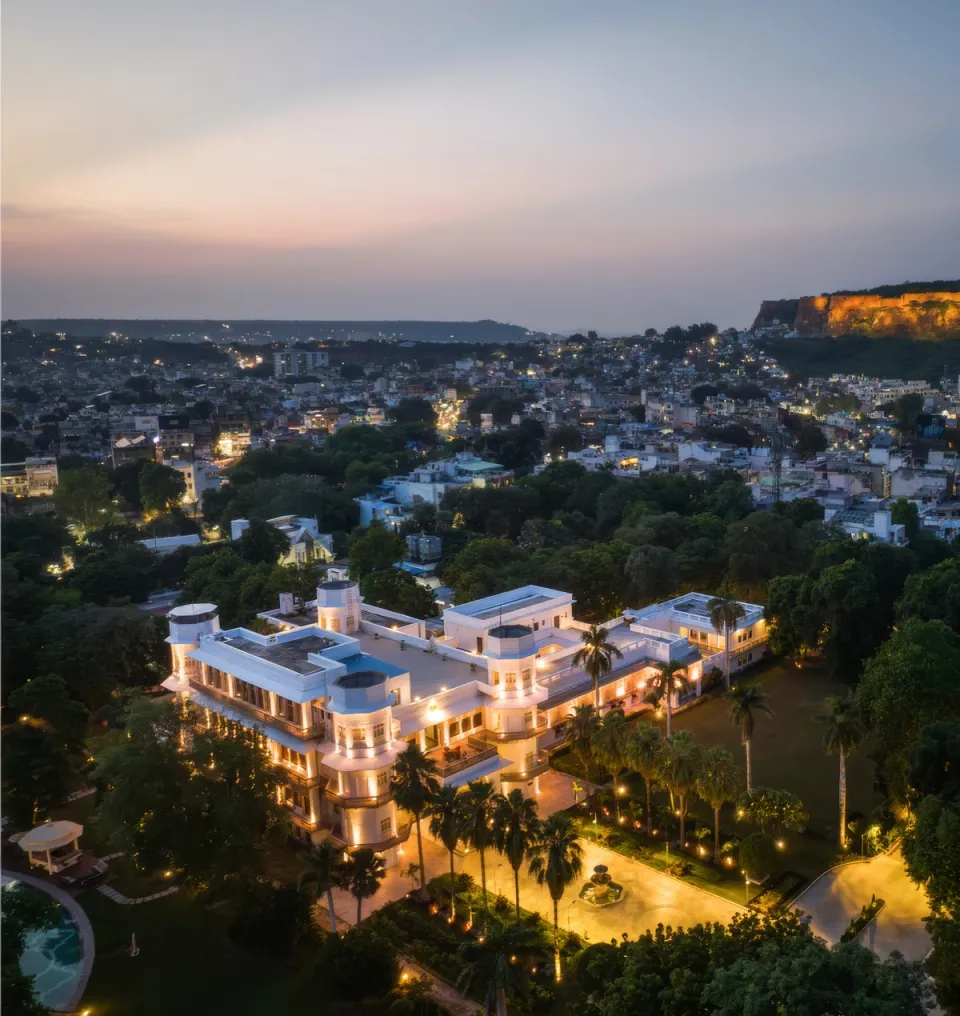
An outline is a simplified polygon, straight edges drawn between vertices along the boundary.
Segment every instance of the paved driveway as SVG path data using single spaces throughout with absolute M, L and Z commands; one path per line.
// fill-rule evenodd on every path
M 632 938 L 663 923 L 675 927 L 710 921 L 726 923 L 742 908 L 651 869 L 590 841 L 580 840 L 584 850 L 584 882 L 597 864 L 606 864 L 614 881 L 624 886 L 625 894 L 620 903 L 604 908 L 596 908 L 579 900 L 577 895 L 583 882 L 570 887 L 560 903 L 559 915 L 561 925 L 588 937 L 591 942 L 618 940 L 624 931 Z M 552 924 L 553 906 L 547 889 L 539 887 L 525 872 L 525 865 L 521 873 L 521 905 L 528 910 L 537 910 Z M 508 863 L 494 853 L 487 860 L 488 890 L 502 893 L 512 901 L 514 897 L 513 873 Z M 474 851 L 464 858 L 463 868 L 479 882 L 479 857 Z
M 842 932 L 874 893 L 887 902 L 876 918 L 858 940 L 884 960 L 894 950 L 901 952 L 910 961 L 921 961 L 930 950 L 932 943 L 922 920 L 930 911 L 924 890 L 908 878 L 901 854 L 897 851 L 864 861 L 851 862 L 829 871 L 802 893 L 796 900 L 796 906 L 810 915 L 812 931 L 832 944 L 839 942 Z
M 582 838 L 584 853 L 584 879 L 568 889 L 560 904 L 560 925 L 586 936 L 593 942 L 619 939 L 622 932 L 634 937 L 663 923 L 674 927 L 689 926 L 708 921 L 726 923 L 742 908 L 654 870 Z M 408 864 L 417 859 L 416 841 L 413 834 L 403 848 L 401 864 L 391 868 L 376 895 L 363 903 L 364 916 L 404 896 L 416 884 L 399 873 Z M 624 886 L 625 894 L 619 903 L 606 908 L 596 908 L 578 899 L 579 890 L 597 864 L 606 864 L 615 882 Z M 540 777 L 539 813 L 543 818 L 574 803 L 571 778 L 552 770 Z M 512 903 L 514 896 L 513 872 L 506 860 L 491 849 L 486 858 L 488 892 L 504 894 Z M 521 871 L 521 905 L 528 910 L 537 910 L 552 924 L 553 906 L 548 891 L 526 875 L 526 864 Z M 424 835 L 424 853 L 428 879 L 449 870 L 449 855 L 441 846 Z M 352 925 L 356 919 L 356 902 L 347 892 L 334 890 L 337 917 Z M 480 884 L 479 854 L 473 851 L 455 857 L 455 870 L 468 872 Z
M 584 882 L 597 864 L 606 864 L 614 880 L 624 886 L 625 894 L 620 903 L 607 908 L 595 908 L 577 898 L 582 882 L 568 889 L 560 905 L 561 925 L 589 937 L 590 942 L 607 941 L 626 932 L 633 937 L 662 923 L 676 927 L 710 921 L 726 923 L 742 908 L 657 872 L 592 842 L 581 840 L 584 851 Z M 367 915 L 406 894 L 416 884 L 399 874 L 403 865 L 389 868 L 387 877 L 374 897 L 364 902 L 363 913 Z M 506 860 L 492 850 L 486 857 L 488 891 L 514 899 L 513 872 Z M 553 919 L 552 902 L 546 889 L 540 887 L 525 874 L 525 865 L 521 873 L 521 905 L 527 909 L 540 911 L 550 923 Z M 424 849 L 428 878 L 449 870 L 449 855 L 438 845 L 425 837 Z M 356 902 L 346 891 L 334 890 L 337 917 L 352 925 L 355 920 Z M 467 871 L 480 884 L 479 855 L 473 851 L 463 857 L 455 856 L 456 871 Z M 404 864 L 416 858 L 415 844 L 412 838 L 405 848 Z

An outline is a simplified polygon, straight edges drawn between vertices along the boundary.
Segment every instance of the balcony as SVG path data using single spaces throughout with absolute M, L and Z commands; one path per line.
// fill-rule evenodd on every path
M 286 764 L 281 761 L 272 762 L 273 770 L 289 785 L 302 789 L 310 789 L 325 785 L 329 779 L 324 775 L 318 773 L 311 777 L 307 775 L 306 771 L 299 767 Z
M 287 804 L 283 806 L 288 817 L 297 825 L 311 832 L 318 828 L 318 824 L 315 818 L 311 820 L 309 811 L 299 806 L 290 804 Z
M 545 722 L 535 726 L 531 726 L 519 731 L 502 732 L 485 729 L 481 731 L 479 736 L 484 742 L 495 744 L 524 740 L 539 736 L 548 730 Z
M 520 783 L 529 781 L 544 773 L 550 768 L 547 753 L 541 753 L 526 762 L 522 769 L 501 772 L 500 777 L 502 782 L 509 783 Z
M 326 731 L 326 725 L 322 723 L 305 727 L 252 705 L 237 697 L 233 697 L 224 691 L 191 678 L 190 683 L 192 688 L 221 702 L 224 706 L 243 714 L 260 723 L 266 728 L 272 727 L 282 729 L 299 738 L 324 738 Z
M 452 746 L 433 749 L 426 756 L 436 763 L 438 776 L 446 778 L 496 756 L 498 752 L 497 745 L 488 743 L 480 738 L 468 737 L 465 741 L 461 741 Z
M 392 790 L 376 796 L 354 796 L 340 795 L 335 789 L 328 787 L 326 791 L 326 797 L 341 807 L 351 808 L 366 807 L 376 807 L 391 802 L 394 796 Z
M 350 852 L 363 847 L 369 848 L 376 852 L 380 852 L 405 842 L 409 838 L 412 826 L 409 822 L 399 826 L 397 834 L 377 842 L 349 844 L 344 838 L 342 826 L 339 821 L 322 820 L 316 828 L 327 833 L 327 837 L 334 846 L 340 847 Z

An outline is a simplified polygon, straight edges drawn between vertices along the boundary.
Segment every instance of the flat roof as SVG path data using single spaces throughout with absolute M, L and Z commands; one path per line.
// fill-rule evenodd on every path
M 312 634 L 298 639 L 264 645 L 241 636 L 223 639 L 225 643 L 238 650 L 247 654 L 300 674 L 309 674 L 319 669 L 317 664 L 308 660 L 307 655 L 311 653 L 319 653 L 337 644 L 334 640 Z
M 487 682 L 486 660 L 478 656 L 475 670 L 467 663 L 449 656 L 443 660 L 444 647 L 438 646 L 432 654 L 409 644 L 402 650 L 399 641 L 384 637 L 377 639 L 373 633 L 359 632 L 355 634 L 364 652 L 364 669 L 379 669 L 397 673 L 410 672 L 411 695 L 427 698 L 438 693 L 445 687 L 450 690 L 477 680 Z
M 710 617 L 710 610 L 707 609 L 707 605 L 700 601 L 695 599 L 689 599 L 672 605 L 672 609 L 695 615 L 708 620 Z
M 498 606 L 480 610 L 475 612 L 469 612 L 469 616 L 485 619 L 495 618 L 505 610 L 509 611 L 536 606 L 542 603 L 549 602 L 553 597 L 540 594 L 534 594 L 514 601 L 508 602 Z

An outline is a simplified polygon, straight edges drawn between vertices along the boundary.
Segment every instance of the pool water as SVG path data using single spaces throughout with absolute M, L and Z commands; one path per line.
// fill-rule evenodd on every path
M 58 904 L 59 926 L 48 930 L 31 932 L 26 936 L 24 951 L 20 959 L 20 966 L 23 973 L 34 977 L 34 989 L 42 1004 L 51 1009 L 65 1009 L 69 1007 L 82 971 L 83 951 L 81 938 L 75 920 L 67 910 Z M 46 896 L 37 889 L 21 884 L 21 890 Z

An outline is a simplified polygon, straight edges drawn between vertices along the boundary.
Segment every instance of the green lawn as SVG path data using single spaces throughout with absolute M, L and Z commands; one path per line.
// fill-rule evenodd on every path
M 263 956 L 252 956 L 236 947 L 225 934 L 225 922 L 219 913 L 207 910 L 180 893 L 138 906 L 120 906 L 95 891 L 88 891 L 78 899 L 92 921 L 96 942 L 96 958 L 81 1008 L 90 1008 L 93 1016 L 124 1016 L 135 1013 L 145 1016 L 181 1014 L 288 1012 L 301 1007 L 315 1013 L 325 1012 L 322 997 L 309 990 L 304 970 Z M 140 954 L 133 959 L 128 952 L 132 932 L 136 934 Z
M 821 669 L 801 670 L 775 663 L 750 676 L 766 692 L 773 715 L 759 714 L 756 719 L 752 750 L 754 784 L 792 791 L 800 797 L 811 818 L 806 834 L 788 834 L 783 867 L 811 879 L 838 860 L 838 759 L 825 753 L 822 747 L 822 725 L 816 722 L 826 696 L 846 693 L 844 686 L 830 680 Z M 689 730 L 701 745 L 722 745 L 729 748 L 740 765 L 744 766 L 744 754 L 738 730 L 731 723 L 728 702 L 721 696 L 711 696 L 674 717 L 673 730 Z M 873 789 L 872 763 L 859 755 L 848 760 L 848 812 L 869 813 L 882 801 Z M 686 825 L 691 832 L 699 826 L 712 826 L 712 814 L 702 802 L 694 801 Z M 733 807 L 727 807 L 720 815 L 724 834 L 741 837 L 753 829 L 736 822 Z M 556 768 L 576 776 L 583 776 L 577 757 L 569 750 L 555 757 Z M 643 801 L 643 781 L 635 778 L 625 780 L 632 795 Z M 667 804 L 666 793 L 655 794 L 655 807 Z M 650 712 L 637 719 L 653 719 Z M 664 719 L 657 724 L 665 731 Z
M 845 695 L 847 687 L 831 680 L 820 669 L 802 669 L 775 664 L 751 677 L 766 693 L 773 716 L 760 713 L 756 719 L 752 748 L 754 785 L 788 790 L 799 796 L 810 815 L 809 831 L 813 834 L 835 841 L 838 833 L 838 759 L 827 755 L 822 746 L 823 726 L 815 720 L 824 710 L 824 699 L 829 695 Z M 728 702 L 721 698 L 711 698 L 675 717 L 674 730 L 689 730 L 700 743 L 708 745 L 720 744 L 730 749 L 743 766 L 744 755 L 738 730 L 731 723 Z M 873 789 L 873 765 L 867 758 L 855 755 L 847 761 L 848 811 L 868 813 L 881 803 L 881 798 Z

